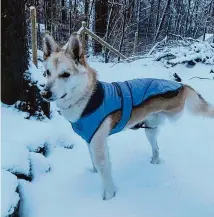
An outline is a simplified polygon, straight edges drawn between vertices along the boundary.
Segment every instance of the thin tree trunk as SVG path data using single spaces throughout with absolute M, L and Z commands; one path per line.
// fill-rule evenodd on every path
M 137 30 L 139 36 L 140 22 L 140 17 L 141 5 L 141 1 L 138 1 L 137 8 Z
M 119 52 L 121 53 L 123 43 L 125 32 L 126 18 L 126 0 L 124 0 L 123 18 L 122 31 L 122 35 L 121 40 L 119 46 Z M 120 57 L 118 57 L 118 61 L 120 61 Z
M 156 29 L 157 29 L 159 21 L 160 8 L 161 0 L 158 0 L 157 10 L 156 21 L 156 25 L 155 23 Z
M 90 7 L 89 15 L 88 16 L 88 20 L 89 22 L 87 24 L 87 28 L 89 28 L 89 26 L 91 18 L 92 10 L 93 12 L 94 2 L 96 0 L 92 0 Z
M 106 32 L 105 40 L 108 44 L 109 30 L 110 24 L 113 8 L 114 4 L 114 0 L 112 0 L 112 3 L 110 9 L 107 23 L 107 27 Z M 107 63 L 109 58 L 108 57 L 109 50 L 106 48 L 105 51 L 105 63 Z
M 85 21 L 87 26 L 89 21 L 89 15 L 88 17 L 89 11 L 89 6 L 90 0 L 85 0 L 84 10 L 85 16 Z M 85 42 L 85 48 L 84 46 L 85 52 L 87 50 L 88 46 L 88 35 L 86 34 L 83 35 Z
M 188 34 L 189 33 L 193 32 L 191 31 L 192 29 L 192 24 L 194 20 L 193 21 L 193 17 L 196 11 L 197 7 L 197 5 L 198 1 L 196 0 L 193 7 L 192 11 L 190 15 L 189 24 L 187 30 Z
M 96 0 L 95 3 L 95 26 L 94 24 L 95 30 L 95 35 L 96 33 L 99 37 L 103 38 L 106 32 L 107 22 L 108 6 L 108 2 L 105 0 Z M 96 42 L 95 42 L 94 46 L 94 50 L 95 54 L 98 54 L 102 52 L 102 45 Z
M 207 16 L 204 23 L 204 28 L 203 37 L 203 41 L 205 41 L 206 37 L 207 29 L 208 27 L 207 26 L 208 20 L 211 14 L 212 4 L 212 0 L 209 7 L 209 8 L 207 12 Z
M 150 39 L 151 37 L 152 36 L 148 34 L 151 32 L 152 32 L 152 26 L 153 28 L 152 22 L 152 18 L 154 7 L 154 0 L 151 1 L 150 13 L 148 21 L 148 24 L 146 30 L 146 37 L 145 41 L 147 45 L 149 41 L 146 39 L 148 39 L 148 35 Z
M 170 5 L 171 1 L 172 0 L 167 0 L 166 5 L 165 5 L 163 13 L 159 24 L 158 27 L 154 40 L 155 43 L 160 33 L 160 31 L 163 25 L 166 14 L 167 11 Z
M 199 5 L 199 1 L 196 1 L 196 10 L 194 18 L 194 28 L 192 32 L 192 37 L 196 36 L 195 35 L 195 34 L 197 27 L 198 15 Z
M 61 17 L 62 19 L 61 18 L 62 22 L 65 22 L 66 20 L 66 15 L 65 4 L 65 0 L 61 0 L 61 8 L 62 6 L 61 10 L 62 10 Z
M 180 21 L 180 16 L 181 18 L 180 13 L 180 5 L 179 0 L 177 3 L 176 1 L 177 5 L 174 7 L 176 7 L 177 11 L 176 9 L 176 18 L 174 28 L 174 33 L 177 34 L 178 33 L 178 29 Z M 173 4 L 175 5 L 175 3 Z
M 184 36 L 187 36 L 188 34 L 187 30 L 189 19 L 190 10 L 191 4 L 191 0 L 188 0 L 188 8 L 186 17 L 185 28 Z

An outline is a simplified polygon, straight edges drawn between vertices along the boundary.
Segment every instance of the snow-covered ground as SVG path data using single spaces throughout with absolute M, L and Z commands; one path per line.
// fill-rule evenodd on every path
M 2 187 L 1 196 L 2 200 L 1 201 L 1 216 L 7 216 L 13 214 L 15 210 L 18 205 L 20 197 L 16 191 L 18 186 L 18 182 L 16 176 L 7 171 L 3 170 L 1 172 L 2 176 L 1 183 L 1 189 Z
M 24 114 L 2 104 L 2 168 L 13 173 L 22 173 L 27 175 L 32 169 L 33 181 L 18 180 L 20 197 L 20 214 L 24 217 L 83 217 L 87 216 L 100 217 L 198 217 L 209 217 L 214 216 L 214 120 L 200 117 L 193 117 L 186 113 L 177 123 L 166 122 L 162 129 L 158 140 L 162 162 L 159 166 L 150 164 L 151 149 L 143 130 L 132 131 L 128 130 L 112 136 L 108 140 L 112 165 L 112 171 L 117 190 L 116 197 L 108 201 L 103 201 L 101 197 L 102 187 L 99 174 L 94 174 L 89 171 L 91 164 L 87 148 L 83 140 L 74 134 L 69 123 L 55 112 L 52 120 L 37 121 L 24 119 Z M 150 59 L 145 59 L 126 64 L 122 63 L 116 65 L 91 62 L 91 66 L 97 70 L 100 80 L 109 81 L 120 81 L 141 77 L 152 77 L 170 79 L 175 72 L 182 78 L 183 82 L 189 84 L 203 95 L 205 99 L 214 104 L 214 74 L 209 73 L 212 66 L 199 64 L 190 69 L 181 64 L 171 68 L 165 68 L 161 62 L 155 62 Z M 48 153 L 46 158 L 34 151 L 47 145 Z M 203 80 L 195 78 L 190 80 L 194 76 L 210 78 L 212 80 Z M 12 180 L 11 185 L 16 189 L 16 180 Z M 68 149 L 64 146 L 70 146 L 74 144 L 74 149 Z M 18 200 L 17 193 L 13 195 Z

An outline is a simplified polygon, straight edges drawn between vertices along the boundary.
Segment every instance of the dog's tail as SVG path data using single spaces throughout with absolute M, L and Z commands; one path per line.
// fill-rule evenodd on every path
M 192 87 L 185 85 L 185 88 L 187 92 L 186 103 L 186 105 L 189 111 L 194 114 L 197 115 L 201 115 L 209 117 L 214 118 L 214 106 L 208 103 L 200 94 L 195 91 Z

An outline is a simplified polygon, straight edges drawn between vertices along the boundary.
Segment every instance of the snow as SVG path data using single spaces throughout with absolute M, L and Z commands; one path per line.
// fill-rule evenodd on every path
M 6 171 L 2 169 L 1 172 L 1 177 L 2 175 L 1 182 L 1 190 L 2 188 L 1 197 L 1 216 L 4 217 L 5 217 L 13 213 L 17 206 L 20 198 L 18 193 L 16 191 L 18 185 L 18 181 L 16 177 L 17 176 L 15 176 L 9 172 Z
M 33 151 L 36 152 L 43 148 L 46 143 L 53 147 L 59 145 L 68 147 L 72 147 L 73 143 L 73 138 L 70 134 L 64 133 L 70 131 L 70 123 L 66 122 L 64 118 L 56 114 L 56 118 L 54 116 L 51 124 L 48 120 L 41 122 L 34 120 L 30 120 L 24 119 L 24 114 L 18 111 L 12 107 L 8 108 L 2 104 L 1 113 L 2 111 L 2 125 L 5 127 L 2 127 L 2 168 L 3 168 L 16 174 L 20 174 L 29 175 L 30 169 L 29 151 Z M 57 127 L 60 122 L 64 123 L 61 128 Z M 65 145 L 65 139 L 67 142 Z
M 2 168 L 16 174 L 20 174 L 28 176 L 30 172 L 29 152 L 27 148 L 20 143 L 19 141 L 15 141 L 15 139 L 7 140 L 5 139 L 2 143 Z
M 167 60 L 162 61 L 166 64 L 164 65 L 168 67 L 173 66 L 177 64 L 184 63 L 191 61 L 195 62 L 196 64 L 196 61 L 214 65 L 214 46 L 207 42 L 193 42 L 195 43 L 187 44 L 185 45 L 187 46 L 179 46 L 175 47 L 168 49 L 170 48 L 165 49 L 164 51 L 158 52 L 155 55 L 157 60 L 158 59 L 162 57 L 167 55 L 165 54 L 169 54 L 173 56 L 174 56 L 174 58 Z
M 143 130 L 132 131 L 128 130 L 109 137 L 108 141 L 112 165 L 113 178 L 117 187 L 116 197 L 108 201 L 103 201 L 101 197 L 102 191 L 102 186 L 99 174 L 91 173 L 88 168 L 92 167 L 87 147 L 84 141 L 73 132 L 69 122 L 58 114 L 56 107 L 52 104 L 52 120 L 37 121 L 24 119 L 24 114 L 19 112 L 12 107 L 8 108 L 2 104 L 2 154 L 12 159 L 10 165 L 4 157 L 3 164 L 8 164 L 7 171 L 27 166 L 15 160 L 17 154 L 24 162 L 28 156 L 22 153 L 23 148 L 33 151 L 47 143 L 49 152 L 46 158 L 38 153 L 27 153 L 32 165 L 32 171 L 34 179 L 30 182 L 23 180 L 19 180 L 19 189 L 22 199 L 20 206 L 20 215 L 24 217 L 71 216 L 79 217 L 80 216 L 107 217 L 111 216 L 136 217 L 148 216 L 153 217 L 207 217 L 214 216 L 214 171 L 214 160 L 213 156 L 214 148 L 213 120 L 207 118 L 195 117 L 185 113 L 181 119 L 173 124 L 168 122 L 162 127 L 158 141 L 160 149 L 161 165 L 150 165 L 151 149 Z M 147 58 L 130 63 L 108 64 L 94 62 L 89 64 L 97 70 L 99 79 L 109 82 L 114 81 L 121 81 L 135 78 L 150 77 L 172 79 L 172 75 L 176 73 L 181 77 L 183 82 L 190 85 L 202 94 L 205 99 L 214 104 L 213 91 L 214 93 L 213 74 L 209 73 L 213 66 L 199 63 L 192 68 L 188 68 L 183 65 L 177 65 L 172 68 L 166 68 L 163 63 Z M 195 76 L 211 78 L 211 80 L 190 79 Z M 71 147 L 75 144 L 74 149 L 68 149 L 64 147 Z M 38 69 L 33 71 L 38 74 Z M 3 146 L 9 145 L 8 149 Z M 35 80 L 40 80 L 39 76 Z M 11 163 L 13 158 L 15 163 Z M 13 166 L 17 164 L 21 167 Z M 20 148 L 21 151 L 15 150 Z
M 42 155 L 38 153 L 34 153 L 32 152 L 30 153 L 31 165 L 31 171 L 34 178 L 38 178 L 41 174 L 43 174 L 47 172 L 49 172 L 50 168 L 50 166 L 48 162 L 47 158 L 46 158 Z
M 43 67 L 39 65 L 39 69 L 41 70 L 38 70 L 34 64 L 32 63 L 34 62 L 30 62 L 29 65 L 30 69 L 31 67 L 30 73 L 31 71 L 31 75 L 32 81 L 37 82 L 39 82 L 37 86 L 41 89 L 43 88 L 40 86 L 45 84 L 45 77 L 44 77 L 42 72 L 44 72 Z
M 211 43 L 213 42 L 213 40 L 214 34 L 206 33 L 205 36 L 205 41 L 207 41 Z M 199 38 L 197 39 L 202 41 L 203 39 L 203 35 L 199 37 Z

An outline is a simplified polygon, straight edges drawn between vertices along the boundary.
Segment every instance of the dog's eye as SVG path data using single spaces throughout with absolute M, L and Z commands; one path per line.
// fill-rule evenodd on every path
M 46 70 L 43 74 L 44 77 L 52 75 L 51 74 L 49 70 L 48 70 Z
M 59 76 L 62 78 L 68 78 L 70 75 L 70 73 L 65 72 Z

